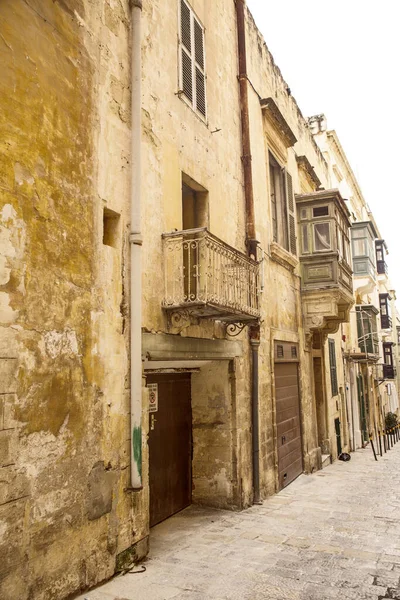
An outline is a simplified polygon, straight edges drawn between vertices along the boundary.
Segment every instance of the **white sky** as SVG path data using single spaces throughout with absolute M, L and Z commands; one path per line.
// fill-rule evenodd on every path
M 329 128 L 336 131 L 365 197 L 375 217 L 379 229 L 389 248 L 388 264 L 390 277 L 397 292 L 398 306 L 400 297 L 400 150 L 400 0 L 278 0 L 271 2 L 264 0 L 247 0 L 248 5 L 275 61 L 305 117 L 321 113 L 326 115 Z

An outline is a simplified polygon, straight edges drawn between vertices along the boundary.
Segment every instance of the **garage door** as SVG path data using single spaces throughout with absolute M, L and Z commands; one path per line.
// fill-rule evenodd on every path
M 300 418 L 299 393 L 298 382 L 298 367 L 296 363 L 275 363 L 275 370 L 276 414 L 277 430 L 278 461 L 279 481 L 279 489 L 284 488 L 303 472 Z

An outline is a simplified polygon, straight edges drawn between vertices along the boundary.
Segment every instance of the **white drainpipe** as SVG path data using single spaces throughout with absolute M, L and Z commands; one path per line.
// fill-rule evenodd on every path
M 142 277 L 141 254 L 142 243 L 141 226 L 141 70 L 141 26 L 142 0 L 130 0 L 132 32 L 131 79 L 131 106 L 132 120 L 131 143 L 131 188 L 130 211 L 130 259 L 131 265 L 130 310 L 131 328 L 130 332 L 131 412 L 131 489 L 142 489 L 142 370 L 141 331 L 142 309 Z

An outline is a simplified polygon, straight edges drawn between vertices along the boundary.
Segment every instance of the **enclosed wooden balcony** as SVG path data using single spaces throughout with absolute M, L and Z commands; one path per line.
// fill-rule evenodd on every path
M 397 374 L 396 367 L 392 365 L 384 364 L 377 364 L 376 378 L 380 381 L 393 380 L 396 378 Z
M 349 212 L 338 190 L 324 190 L 309 194 L 296 196 L 297 213 L 300 235 L 299 247 L 301 271 L 301 288 L 303 300 L 303 309 L 307 330 L 325 330 L 329 333 L 337 330 L 340 323 L 348 321 L 350 309 L 354 303 L 353 292 L 352 270 L 350 266 Z
M 184 313 L 197 318 L 205 318 L 224 321 L 228 323 L 257 321 L 260 315 L 259 300 L 259 263 L 224 242 L 212 234 L 205 228 L 163 233 L 165 281 L 165 295 L 162 305 L 164 309 L 172 314 Z

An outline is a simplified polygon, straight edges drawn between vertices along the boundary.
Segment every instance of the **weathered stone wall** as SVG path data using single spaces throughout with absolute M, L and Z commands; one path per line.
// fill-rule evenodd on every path
M 163 233 L 182 229 L 182 174 L 186 175 L 208 192 L 209 231 L 244 253 L 245 249 L 245 215 L 241 155 L 241 134 L 239 92 L 237 76 L 237 34 L 234 2 L 195 0 L 191 5 L 205 28 L 207 91 L 207 122 L 203 121 L 178 94 L 178 2 L 144 2 L 143 107 L 143 270 L 148 276 L 143 278 L 143 328 L 155 335 L 165 333 L 192 338 L 220 339 L 225 337 L 224 327 L 210 321 L 188 322 L 179 327 L 170 327 L 161 305 L 164 293 Z M 222 506 L 246 506 L 252 502 L 250 414 L 250 376 L 248 349 L 237 363 L 236 382 L 237 412 L 231 412 L 229 391 L 230 381 L 226 362 L 203 369 L 192 378 L 192 403 L 194 419 L 194 501 Z M 243 484 L 240 490 L 232 482 L 232 453 L 239 445 L 243 449 L 240 467 Z M 211 427 L 215 406 L 207 416 L 206 407 L 218 397 L 223 403 L 223 424 Z M 237 432 L 237 438 L 229 440 L 228 429 Z M 240 337 L 247 349 L 246 332 Z
M 124 284 L 125 210 L 129 187 L 129 24 L 128 3 L 118 1 L 95 3 L 84 0 L 1 2 L 0 77 L 1 112 L 0 117 L 0 449 L 1 472 L 0 499 L 0 596 L 6 600 L 15 598 L 56 599 L 107 578 L 114 572 L 116 555 L 147 535 L 146 492 L 133 496 L 124 491 L 129 483 L 129 396 L 126 387 L 127 363 Z M 121 214 L 113 247 L 103 245 L 103 206 Z

